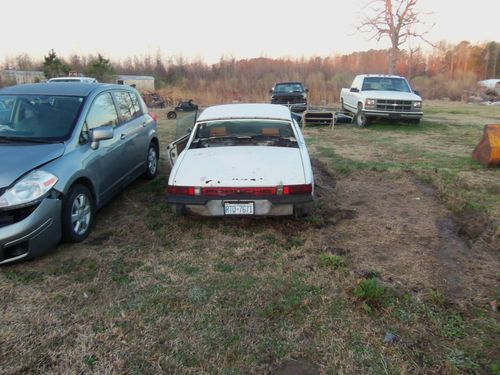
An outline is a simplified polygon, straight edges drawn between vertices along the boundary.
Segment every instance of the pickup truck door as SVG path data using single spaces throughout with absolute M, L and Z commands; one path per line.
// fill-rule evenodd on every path
M 358 76 L 353 81 L 348 93 L 347 92 L 346 97 L 345 104 L 346 104 L 353 109 L 353 108 L 357 108 L 357 102 L 358 100 L 359 94 L 358 92 L 354 92 L 350 91 L 354 88 L 355 88 L 359 90 L 361 89 L 361 84 L 362 78 Z

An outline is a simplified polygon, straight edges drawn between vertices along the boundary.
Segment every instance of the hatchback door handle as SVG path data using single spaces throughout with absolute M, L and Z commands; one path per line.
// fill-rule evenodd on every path
M 127 134 L 123 133 L 122 133 L 120 137 L 121 140 L 125 139 L 127 136 Z
M 142 124 L 143 127 L 146 127 L 148 123 L 149 122 L 144 121 Z

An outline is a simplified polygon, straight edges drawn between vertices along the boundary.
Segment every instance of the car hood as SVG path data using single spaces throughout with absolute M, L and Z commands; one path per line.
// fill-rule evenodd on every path
M 18 143 L 14 144 L 6 143 L 8 144 L 0 144 L 0 188 L 4 188 L 9 186 L 13 183 L 20 177 L 30 171 L 46 163 L 59 157 L 64 153 L 65 147 L 63 143 L 45 144 Z
M 305 184 L 305 177 L 300 150 L 296 148 L 265 146 L 229 146 L 186 150 L 179 163 L 172 184 L 180 186 L 234 187 L 273 186 L 299 184 Z
M 372 99 L 395 100 L 400 100 L 421 101 L 421 97 L 413 93 L 404 92 L 390 91 L 364 91 L 363 93 L 365 98 Z

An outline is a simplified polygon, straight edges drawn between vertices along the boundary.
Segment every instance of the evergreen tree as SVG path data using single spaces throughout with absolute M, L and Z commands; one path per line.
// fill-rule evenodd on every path
M 48 56 L 44 56 L 43 68 L 43 72 L 46 78 L 48 79 L 63 76 L 67 76 L 69 72 L 70 68 L 69 66 L 58 58 L 54 50 L 49 51 Z
M 104 58 L 101 54 L 98 54 L 97 58 L 91 60 L 88 65 L 86 71 L 86 75 L 95 78 L 100 82 L 111 82 L 115 73 L 115 70 L 109 59 Z

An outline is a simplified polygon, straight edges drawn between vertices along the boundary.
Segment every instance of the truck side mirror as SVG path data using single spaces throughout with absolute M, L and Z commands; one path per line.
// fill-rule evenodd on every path
M 413 91 L 416 95 L 421 96 L 420 92 L 417 90 L 413 90 Z
M 355 92 L 356 93 L 360 91 L 358 90 L 360 89 L 354 87 L 350 88 L 350 92 Z
M 306 88 L 305 91 L 307 93 L 309 93 L 309 89 Z
M 275 89 L 270 89 L 269 92 L 269 94 L 273 94 L 274 90 Z

